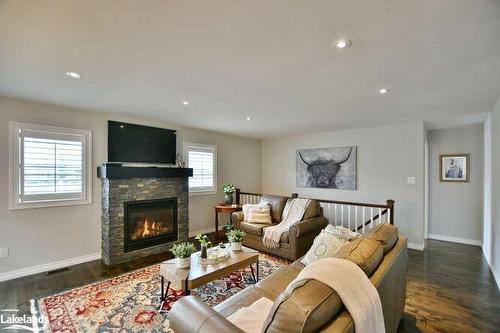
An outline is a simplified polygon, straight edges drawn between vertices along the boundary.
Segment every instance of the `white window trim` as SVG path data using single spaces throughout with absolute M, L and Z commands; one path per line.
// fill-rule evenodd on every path
M 13 210 L 22 209 L 65 206 L 91 204 L 92 200 L 92 131 L 86 130 L 58 127 L 34 124 L 15 122 L 9 122 L 9 182 L 10 186 L 9 195 L 9 209 Z M 31 202 L 20 202 L 19 196 L 20 178 L 20 157 L 19 130 L 29 130 L 68 134 L 74 134 L 84 136 L 83 145 L 83 161 L 85 161 L 83 168 L 84 179 L 83 180 L 83 198 L 73 199 L 65 199 L 43 200 Z
M 213 177 L 214 181 L 214 185 L 213 189 L 190 189 L 188 185 L 189 194 L 190 196 L 207 195 L 214 195 L 217 193 L 218 185 L 218 176 L 217 168 L 218 164 L 217 157 L 217 145 L 195 143 L 184 141 L 183 144 L 183 160 L 189 163 L 188 154 L 188 147 L 190 146 L 213 149 L 214 153 L 214 157 L 213 162 L 214 160 L 213 168 L 214 172 Z M 189 167 L 189 165 L 186 166 Z

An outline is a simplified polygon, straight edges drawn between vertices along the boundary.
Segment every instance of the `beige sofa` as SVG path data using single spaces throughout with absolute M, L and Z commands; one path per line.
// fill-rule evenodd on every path
M 407 251 L 407 238 L 396 235 L 391 242 L 383 231 L 376 234 L 368 235 L 368 241 L 361 241 L 348 250 L 347 259 L 357 263 L 368 275 L 371 281 L 378 291 L 381 300 L 387 333 L 396 332 L 404 310 L 406 290 L 406 283 L 408 256 Z M 241 308 L 249 306 L 261 297 L 266 297 L 277 303 L 277 299 L 283 298 L 282 293 L 290 283 L 304 267 L 299 260 L 292 264 L 282 268 L 258 283 L 243 290 L 212 309 L 195 297 L 190 296 L 180 299 L 174 306 L 169 316 L 171 326 L 176 333 L 204 332 L 208 333 L 243 332 L 226 318 Z M 345 308 L 336 293 L 330 289 L 329 293 L 325 294 L 327 289 L 317 281 L 311 280 L 294 296 L 290 300 L 289 304 L 280 305 L 282 309 L 280 314 L 273 316 L 270 323 L 268 318 L 266 333 L 275 332 L 294 332 L 355 333 L 354 323 L 349 313 Z M 374 242 L 381 246 L 373 247 Z M 310 306 L 316 302 L 320 305 Z M 321 309 L 321 304 L 327 305 Z
M 296 260 L 305 254 L 311 246 L 314 239 L 328 223 L 327 219 L 323 215 L 319 203 L 313 199 L 308 206 L 301 221 L 290 227 L 289 231 L 283 233 L 280 242 L 280 247 L 276 249 L 271 249 L 264 246 L 262 240 L 265 228 L 270 226 L 265 224 L 259 224 L 244 222 L 243 212 L 237 212 L 232 214 L 231 219 L 235 228 L 245 231 L 246 236 L 243 240 L 243 245 L 257 250 L 275 255 L 292 260 Z M 284 209 L 288 198 L 282 196 L 264 195 L 260 198 L 260 202 L 269 204 L 271 208 L 271 214 L 272 224 L 275 225 L 281 222 Z

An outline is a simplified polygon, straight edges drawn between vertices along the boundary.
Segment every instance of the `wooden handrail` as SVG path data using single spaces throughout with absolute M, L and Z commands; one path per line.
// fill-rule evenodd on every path
M 382 212 L 376 215 L 372 218 L 363 224 L 358 227 L 357 230 L 370 223 L 378 219 L 383 215 L 390 213 L 389 223 L 394 225 L 394 211 L 395 201 L 391 199 L 386 200 L 386 204 L 377 204 L 360 202 L 342 201 L 338 200 L 318 199 L 310 199 L 323 203 L 336 204 L 341 205 L 363 207 L 384 209 Z M 243 195 L 261 196 L 265 194 L 260 193 L 244 192 L 237 188 L 236 189 L 236 203 L 240 205 L 240 196 Z M 300 196 L 296 193 L 292 193 L 290 197 L 286 198 L 297 198 Z

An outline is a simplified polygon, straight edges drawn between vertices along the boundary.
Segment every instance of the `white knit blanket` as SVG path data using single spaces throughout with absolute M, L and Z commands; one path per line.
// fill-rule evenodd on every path
M 291 226 L 300 221 L 301 221 L 308 206 L 310 201 L 309 199 L 301 199 L 297 198 L 291 200 L 289 208 L 286 215 L 281 222 L 277 225 L 265 228 L 264 231 L 263 243 L 266 247 L 270 248 L 275 249 L 279 248 L 281 235 L 285 232 L 288 231 Z
M 286 291 L 290 293 L 289 288 L 299 281 L 313 279 L 321 282 L 327 285 L 336 291 L 353 319 L 356 333 L 385 333 L 385 328 L 382 307 L 378 292 L 362 269 L 355 264 L 345 259 L 333 258 L 325 258 L 313 262 L 304 268 L 299 274 L 295 280 L 290 283 Z

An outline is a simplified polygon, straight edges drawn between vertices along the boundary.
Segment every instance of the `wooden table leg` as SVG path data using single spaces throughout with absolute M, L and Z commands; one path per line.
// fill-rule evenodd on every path
M 218 212 L 219 211 L 215 210 L 215 232 L 217 236 L 218 234 Z

